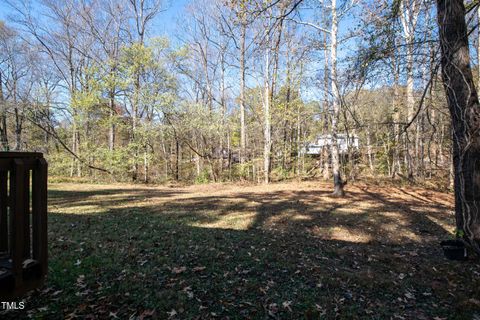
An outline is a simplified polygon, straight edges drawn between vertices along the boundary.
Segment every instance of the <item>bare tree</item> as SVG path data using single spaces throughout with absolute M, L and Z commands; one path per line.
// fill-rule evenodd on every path
M 330 67 L 331 81 L 331 91 L 333 96 L 332 103 L 331 131 L 332 139 L 331 150 L 332 166 L 332 170 L 334 181 L 334 190 L 333 194 L 336 196 L 344 196 L 344 183 L 341 176 L 337 134 L 338 128 L 337 124 L 340 113 L 339 94 L 337 71 L 337 48 L 338 26 L 337 7 L 336 0 L 331 0 L 331 20 L 330 43 L 330 59 L 331 63 Z
M 145 36 L 148 26 L 159 12 L 161 11 L 162 1 L 160 0 L 129 0 L 129 2 L 133 16 L 133 22 L 135 27 L 136 35 L 132 35 L 133 41 L 143 47 L 145 44 Z M 137 136 L 140 108 L 140 94 L 142 83 L 142 75 L 143 71 L 141 67 L 136 69 L 136 73 L 134 76 L 134 85 L 133 83 L 134 90 L 132 98 L 130 102 L 131 106 L 131 117 L 132 127 L 131 140 L 134 149 L 132 171 L 132 177 L 133 181 L 136 181 L 138 177 L 138 165 L 139 149 Z M 144 164 L 146 168 L 147 164 L 145 159 Z
M 239 7 L 237 15 L 240 22 L 240 46 L 239 50 L 240 56 L 240 98 L 240 162 L 243 164 L 246 158 L 246 145 L 245 104 L 245 88 L 246 66 L 246 42 L 247 20 L 247 5 L 245 1 L 239 1 Z

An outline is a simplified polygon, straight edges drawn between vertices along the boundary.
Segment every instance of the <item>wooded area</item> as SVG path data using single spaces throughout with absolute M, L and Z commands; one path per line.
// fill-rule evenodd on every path
M 3 150 L 45 151 L 51 164 L 50 174 L 58 176 L 82 177 L 87 180 L 163 182 L 176 180 L 190 182 L 227 181 L 276 181 L 296 177 L 334 177 L 338 188 L 346 181 L 364 176 L 383 176 L 421 182 L 427 180 L 446 187 L 453 182 L 451 128 L 447 105 L 439 73 L 439 52 L 435 2 L 422 0 L 396 1 L 255 1 L 194 1 L 187 5 L 176 31 L 165 35 L 153 23 L 168 14 L 169 4 L 160 0 L 102 1 L 37 1 L 34 5 L 11 0 L 4 2 L 10 13 L 1 26 L 1 110 L 0 133 Z M 346 134 L 359 136 L 360 149 L 339 155 L 335 142 L 317 157 L 307 156 L 300 150 L 324 134 Z M 469 14 L 472 43 L 478 44 L 474 8 Z
M 46 252 L 53 252 L 46 289 L 28 298 L 32 309 L 45 317 L 62 312 L 64 317 L 90 316 L 98 312 L 110 318 L 176 316 L 211 318 L 243 315 L 247 318 L 301 318 L 338 317 L 444 319 L 454 307 L 459 318 L 479 315 L 478 266 L 446 263 L 436 250 L 440 241 L 446 255 L 450 259 L 474 261 L 480 254 L 480 14 L 480 1 L 446 0 L 122 0 L 0 0 L 0 151 L 5 159 L 0 170 L 0 249 L 5 253 L 2 274 L 16 267 L 15 277 L 22 285 L 21 260 L 31 251 L 41 268 L 34 284 L 19 289 L 32 288 L 43 282 L 47 269 Z M 41 152 L 49 164 L 51 232 L 46 232 L 47 166 Z M 22 159 L 34 159 L 35 166 L 23 168 Z M 89 305 L 78 305 L 78 297 L 89 297 Z M 58 302 L 57 294 L 65 291 L 65 301 Z M 457 258 L 448 255 L 457 249 Z
M 65 1 L 47 0 L 30 2 L 7 0 L 4 5 L 9 9 L 6 22 L 1 22 L 0 113 L 0 138 L 3 151 L 43 151 L 51 164 L 50 175 L 93 181 L 128 181 L 150 183 L 182 182 L 193 183 L 232 181 L 264 182 L 321 177 L 334 180 L 334 195 L 343 196 L 344 183 L 364 177 L 390 178 L 413 183 L 425 183 L 446 189 L 457 185 L 458 229 L 479 239 L 480 231 L 472 227 L 478 219 L 477 199 L 480 189 L 478 176 L 476 141 L 478 99 L 475 89 L 480 73 L 479 8 L 476 2 L 469 3 L 466 12 L 462 1 L 436 3 L 428 0 L 382 1 L 357 0 L 345 1 L 277 0 L 194 1 L 185 4 L 178 26 L 165 33 L 154 24 L 169 12 L 169 3 L 158 0 L 133 0 L 122 2 L 73 0 Z M 328 142 L 315 155 L 306 151 L 315 141 L 328 136 Z M 474 57 L 474 73 L 470 68 L 470 51 Z M 349 145 L 349 139 L 357 139 L 360 147 Z M 346 137 L 346 145 L 339 145 L 339 137 Z M 470 220 L 464 217 L 462 211 L 469 211 Z M 473 116 L 460 116 L 456 109 Z

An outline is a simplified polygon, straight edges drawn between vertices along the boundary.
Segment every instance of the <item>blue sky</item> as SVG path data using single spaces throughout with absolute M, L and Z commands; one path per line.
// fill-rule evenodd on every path
M 154 20 L 151 30 L 151 36 L 163 36 L 167 35 L 172 36 L 181 34 L 182 19 L 187 15 L 185 10 L 189 3 L 196 1 L 194 0 L 165 0 L 164 5 L 165 11 L 160 13 Z M 8 20 L 8 16 L 12 15 L 13 11 L 6 1 L 8 0 L 0 0 L 0 20 Z M 24 2 L 29 1 L 34 9 L 38 4 L 38 0 L 25 0 L 19 2 Z M 351 23 L 351 18 L 346 18 L 348 19 L 342 23 L 344 25 Z M 341 24 L 340 30 L 339 29 L 341 35 L 343 29 Z M 308 17 L 310 14 L 304 15 L 304 17 Z M 127 0 L 118 0 L 122 2 Z
M 166 0 L 164 6 L 167 10 L 161 13 L 155 18 L 153 31 L 154 29 L 156 35 L 164 35 L 170 33 L 174 31 L 177 24 L 178 18 L 181 17 L 185 7 L 186 7 L 191 0 Z M 9 15 L 13 12 L 10 7 L 5 0 L 0 0 L 0 20 L 7 20 Z M 35 8 L 37 1 L 31 1 L 33 8 Z
M 166 10 L 158 15 L 153 23 L 152 29 L 155 36 L 171 35 L 175 33 L 178 25 L 181 21 L 178 20 L 184 15 L 185 9 L 188 4 L 191 0 L 169 0 L 165 5 Z

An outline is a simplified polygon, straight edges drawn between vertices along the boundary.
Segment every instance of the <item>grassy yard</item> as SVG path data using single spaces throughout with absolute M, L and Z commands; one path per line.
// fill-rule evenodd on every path
M 49 277 L 45 287 L 25 298 L 27 310 L 0 314 L 0 318 L 99 319 L 326 319 L 471 319 L 480 315 L 480 265 L 478 261 L 452 262 L 444 258 L 438 243 L 453 233 L 452 195 L 414 188 L 381 187 L 358 184 L 347 187 L 348 196 L 343 199 L 330 198 L 330 184 L 305 182 L 264 186 L 208 185 L 179 188 L 114 185 L 56 184 L 50 186 L 49 199 Z

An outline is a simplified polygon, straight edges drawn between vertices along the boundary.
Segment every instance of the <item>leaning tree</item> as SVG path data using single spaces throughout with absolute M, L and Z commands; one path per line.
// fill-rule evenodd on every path
M 480 105 L 473 78 L 470 62 L 468 34 L 465 18 L 466 11 L 463 0 L 437 0 L 438 20 L 441 50 L 441 61 L 443 81 L 452 122 L 455 195 L 455 211 L 457 230 L 457 234 L 465 240 L 480 254 Z

